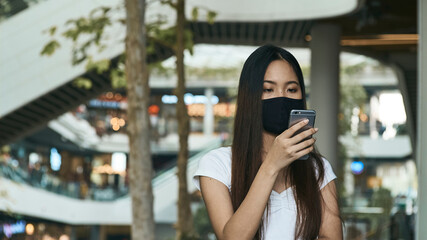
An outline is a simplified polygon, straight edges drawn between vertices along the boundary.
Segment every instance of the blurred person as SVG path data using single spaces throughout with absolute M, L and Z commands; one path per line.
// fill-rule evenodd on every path
M 10 170 L 9 163 L 10 165 L 11 158 L 10 153 L 9 155 L 10 150 L 9 146 L 4 146 L 1 148 L 0 155 L 0 175 L 7 177 L 10 177 Z
M 80 182 L 80 199 L 86 199 L 88 198 L 89 188 L 86 182 L 82 180 Z
M 386 233 L 385 229 L 390 225 L 390 215 L 393 204 L 393 198 L 390 190 L 382 187 L 380 183 L 379 189 L 375 189 L 375 190 L 370 198 L 370 201 L 369 206 L 372 207 L 378 207 L 383 209 L 383 210 L 382 214 L 378 215 L 376 220 L 377 222 L 377 228 L 375 234 L 374 232 L 375 239 L 382 239 L 381 236 L 384 236 Z
M 95 130 L 97 135 L 100 137 L 102 137 L 106 132 L 106 126 L 105 121 L 100 120 L 96 120 Z
M 306 109 L 306 99 L 304 83 L 301 68 L 292 54 L 285 50 L 271 45 L 267 45 L 259 48 L 250 55 L 243 67 L 239 83 L 233 142 L 231 147 L 224 147 L 210 151 L 200 160 L 199 167 L 194 176 L 194 183 L 201 192 L 214 230 L 218 239 L 279 239 L 284 240 L 305 239 L 342 239 L 342 222 L 340 217 L 334 180 L 336 177 L 328 161 L 321 156 L 314 148 L 315 138 L 307 138 L 319 130 L 311 128 L 295 135 L 296 131 L 306 125 L 309 121 L 301 121 L 288 129 L 289 114 L 292 109 Z M 309 160 L 297 160 L 308 153 Z
M 6 145 L 1 148 L 0 163 L 4 165 L 6 165 L 10 164 L 10 163 L 12 159 L 10 153 L 10 147 Z
M 391 219 L 390 234 L 390 238 L 391 240 L 412 239 L 411 228 L 410 224 L 411 224 L 410 216 L 406 216 L 406 205 L 402 203 L 398 203 L 397 210 L 392 216 Z
M 30 172 L 30 176 L 31 182 L 33 185 L 40 186 L 42 177 L 43 176 L 42 167 L 40 162 L 36 162 Z

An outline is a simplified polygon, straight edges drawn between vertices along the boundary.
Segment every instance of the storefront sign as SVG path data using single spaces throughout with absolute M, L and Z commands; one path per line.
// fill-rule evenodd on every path
M 127 102 L 108 101 L 105 101 L 94 99 L 92 100 L 90 100 L 88 105 L 91 107 L 102 108 L 119 109 L 127 109 Z
M 23 233 L 25 232 L 26 222 L 22 220 L 17 222 L 13 224 L 3 224 L 1 225 L 0 234 L 2 231 L 7 238 L 11 238 L 13 234 Z
M 188 93 L 184 95 L 184 101 L 187 105 L 194 104 L 206 104 L 208 100 L 206 96 L 202 95 L 194 95 L 190 93 Z M 176 96 L 174 95 L 163 95 L 162 98 L 162 102 L 165 104 L 176 104 L 178 100 Z M 216 104 L 219 102 L 219 98 L 218 97 L 214 95 L 211 100 L 212 104 Z

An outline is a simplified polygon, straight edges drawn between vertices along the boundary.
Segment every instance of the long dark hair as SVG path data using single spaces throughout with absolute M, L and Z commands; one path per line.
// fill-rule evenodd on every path
M 306 107 L 306 98 L 304 81 L 301 69 L 297 61 L 293 55 L 284 49 L 271 45 L 261 46 L 251 54 L 244 64 L 241 74 L 239 82 L 236 113 L 234 125 L 234 135 L 232 147 L 232 170 L 231 193 L 232 204 L 235 212 L 246 196 L 253 181 L 262 163 L 262 155 L 263 143 L 262 104 L 263 82 L 265 73 L 268 66 L 273 60 L 283 60 L 288 62 L 292 67 L 298 79 L 302 92 L 302 98 Z M 324 177 L 324 171 L 323 162 L 321 156 L 317 151 L 313 151 L 310 155 L 309 160 L 303 161 L 295 161 L 288 166 L 285 181 L 289 180 L 289 182 L 294 194 L 297 206 L 297 217 L 295 233 L 295 239 L 299 238 L 306 239 L 313 239 L 317 238 L 320 228 L 322 212 L 320 185 Z M 263 238 L 263 221 L 261 221 L 260 226 L 254 238 L 258 240 Z

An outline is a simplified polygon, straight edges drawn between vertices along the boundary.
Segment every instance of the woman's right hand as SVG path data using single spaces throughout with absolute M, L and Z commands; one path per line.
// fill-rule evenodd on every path
M 316 133 L 319 130 L 316 128 L 311 128 L 300 133 L 294 136 L 295 132 L 296 132 L 307 124 L 309 120 L 303 120 L 284 131 L 284 132 L 276 137 L 263 163 L 269 164 L 275 171 L 279 171 L 304 155 L 308 154 L 314 149 L 313 145 L 316 139 L 312 138 L 305 140 L 308 137 Z

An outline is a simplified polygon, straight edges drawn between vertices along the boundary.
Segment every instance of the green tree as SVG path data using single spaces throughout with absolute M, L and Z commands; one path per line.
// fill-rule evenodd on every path
M 129 183 L 132 202 L 132 222 L 131 233 L 132 239 L 139 240 L 155 240 L 154 225 L 152 181 L 152 167 L 149 132 L 150 132 L 150 124 L 148 112 L 149 96 L 149 88 L 148 69 L 146 61 L 146 45 L 145 12 L 145 0 L 126 0 L 125 4 L 126 8 L 126 71 L 128 103 L 128 127 L 130 166 L 129 173 Z
M 172 48 L 176 57 L 176 63 L 177 85 L 174 92 L 178 100 L 176 108 L 178 124 L 179 148 L 177 164 L 178 190 L 178 220 L 176 224 L 177 231 L 176 236 L 176 240 L 189 239 L 196 239 L 197 235 L 194 230 L 193 222 L 193 218 L 190 206 L 191 202 L 190 194 L 188 193 L 187 176 L 187 166 L 189 153 L 188 148 L 188 138 L 190 130 L 189 117 L 184 99 L 184 95 L 186 90 L 186 85 L 184 57 L 184 52 L 186 48 L 192 53 L 193 44 L 192 37 L 192 32 L 186 28 L 187 21 L 185 15 L 185 0 L 179 0 L 175 1 L 167 0 L 162 2 L 172 7 L 176 12 L 176 25 L 166 31 L 162 31 L 157 29 L 158 35 L 163 37 L 154 37 L 153 40 L 168 47 Z M 207 20 L 212 23 L 216 13 L 207 10 Z M 199 8 L 194 8 L 192 12 L 193 19 L 198 19 Z
M 112 25 L 110 13 L 112 9 L 108 7 L 102 7 L 92 10 L 88 17 L 82 17 L 67 21 L 68 29 L 62 33 L 64 37 L 73 41 L 72 56 L 72 64 L 76 65 L 85 62 L 87 71 L 111 76 L 112 86 L 116 88 L 127 86 L 128 106 L 127 112 L 128 118 L 129 154 L 130 158 L 129 177 L 129 182 L 132 205 L 132 218 L 131 235 L 134 240 L 155 240 L 154 228 L 152 180 L 152 166 L 149 134 L 150 130 L 150 124 L 148 112 L 149 94 L 147 55 L 147 37 L 145 21 L 145 13 L 146 5 L 145 0 L 125 0 L 126 19 L 119 19 L 121 23 L 126 25 L 126 54 L 122 54 L 116 63 L 112 63 L 110 59 L 105 59 L 93 62 L 92 56 L 88 53 L 90 48 L 94 46 L 101 51 L 106 48 L 101 41 L 106 27 Z M 50 56 L 61 46 L 58 40 L 54 37 L 57 30 L 57 26 L 53 26 L 47 31 L 53 39 L 42 48 L 41 54 Z M 79 77 L 73 81 L 77 86 L 87 88 L 92 86 L 90 79 Z M 119 6 L 118 10 L 122 10 L 123 6 Z
M 178 81 L 175 93 L 178 97 L 178 101 L 176 106 L 177 111 L 179 142 L 180 146 L 178 156 L 177 166 L 178 170 L 177 174 L 179 183 L 178 200 L 178 213 L 177 232 L 176 239 L 179 240 L 187 238 L 191 238 L 194 236 L 193 221 L 190 205 L 190 196 L 188 192 L 187 179 L 187 165 L 189 153 L 188 152 L 188 139 L 190 127 L 189 122 L 189 117 L 184 99 L 185 89 L 186 91 L 185 80 L 184 53 L 185 47 L 185 39 L 184 35 L 185 25 L 185 0 L 178 0 L 175 6 L 177 14 L 176 27 L 176 46 L 174 49 L 176 57 L 176 70 Z
M 124 55 L 118 58 L 118 62 L 112 63 L 110 59 L 94 61 L 88 52 L 94 45 L 101 51 L 107 47 L 102 44 L 102 38 L 106 27 L 111 26 L 113 21 L 109 13 L 113 10 L 109 7 L 102 7 L 92 10 L 89 16 L 70 20 L 65 24 L 70 27 L 62 34 L 65 38 L 70 39 L 74 42 L 72 64 L 80 64 L 86 61 L 86 70 L 110 75 L 113 87 L 123 87 L 127 84 L 128 96 L 133 98 L 129 100 L 128 112 L 129 118 L 129 137 L 131 161 L 130 173 L 131 191 L 133 206 L 139 208 L 133 212 L 133 225 L 132 233 L 136 236 L 148 236 L 143 239 L 152 239 L 149 233 L 154 225 L 151 210 L 142 214 L 138 209 L 147 209 L 152 203 L 151 174 L 138 175 L 151 169 L 151 159 L 147 137 L 149 126 L 148 115 L 147 111 L 149 92 L 148 82 L 149 70 L 142 62 L 146 57 L 146 53 L 154 53 L 156 44 L 172 49 L 176 58 L 176 72 L 178 79 L 178 83 L 174 92 L 178 99 L 177 111 L 179 142 L 180 146 L 178 156 L 177 166 L 178 170 L 177 174 L 179 183 L 177 232 L 176 239 L 196 239 L 197 235 L 194 230 L 187 184 L 188 139 L 189 131 L 189 118 L 184 100 L 185 88 L 185 76 L 184 53 L 185 49 L 192 51 L 193 44 L 191 31 L 185 27 L 187 22 L 184 12 L 185 8 L 185 0 L 163 0 L 162 3 L 175 9 L 177 13 L 176 25 L 171 27 L 165 27 L 165 16 L 159 15 L 157 21 L 145 24 L 143 14 L 138 15 L 135 11 L 145 11 L 145 7 L 141 7 L 140 2 L 127 2 L 126 7 L 127 16 L 126 21 L 127 31 L 126 52 L 126 75 L 123 67 Z M 47 31 L 53 39 L 44 46 L 41 52 L 42 55 L 51 55 L 61 46 L 56 37 L 57 27 L 53 26 Z M 73 81 L 77 86 L 91 88 L 91 79 L 78 78 Z M 207 13 L 207 19 L 211 24 L 216 14 L 205 9 Z M 199 8 L 194 8 L 192 14 L 194 19 L 198 18 Z M 135 45 L 147 43 L 147 51 L 140 47 L 135 49 Z M 147 233 L 139 232 L 136 227 L 148 229 Z M 139 27 L 143 32 L 136 31 L 137 35 L 133 35 L 132 31 Z M 142 22 L 137 26 L 132 22 L 136 21 Z M 143 226 L 134 222 L 139 221 L 144 222 Z M 146 32 L 148 42 L 144 41 Z M 152 64 L 152 67 L 158 67 L 158 64 Z M 144 157 L 143 161 L 135 161 Z M 150 163 L 144 159 L 150 158 Z M 114 10 L 121 10 L 120 6 Z M 119 20 L 122 24 L 125 20 Z M 140 51 L 139 55 L 134 55 Z M 134 68 L 139 68 L 135 72 Z M 138 152 L 136 147 L 140 147 Z

